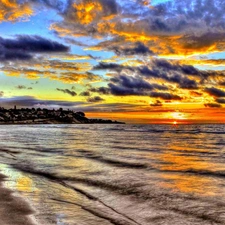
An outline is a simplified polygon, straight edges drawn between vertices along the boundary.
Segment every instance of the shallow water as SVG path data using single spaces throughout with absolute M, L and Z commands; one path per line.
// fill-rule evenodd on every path
M 0 172 L 10 177 L 5 185 L 26 199 L 36 210 L 35 219 L 41 224 L 74 225 L 106 225 L 110 224 L 123 225 L 133 225 L 138 224 L 147 225 L 179 225 L 188 224 L 192 225 L 225 224 L 225 125 L 185 125 L 181 126 L 159 125 L 34 125 L 30 126 L 0 126 Z

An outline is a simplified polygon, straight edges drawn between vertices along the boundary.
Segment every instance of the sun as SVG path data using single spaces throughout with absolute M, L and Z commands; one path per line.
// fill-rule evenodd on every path
M 174 120 L 173 125 L 177 125 L 177 121 L 175 121 Z

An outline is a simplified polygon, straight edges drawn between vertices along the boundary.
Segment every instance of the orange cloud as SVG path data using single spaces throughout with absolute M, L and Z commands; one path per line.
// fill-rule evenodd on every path
M 63 83 L 73 84 L 78 83 L 83 83 L 84 81 L 95 82 L 102 82 L 103 80 L 101 77 L 95 74 L 87 72 L 87 70 L 86 69 L 78 68 L 76 63 L 72 63 L 54 62 L 54 61 L 48 65 L 44 66 L 37 64 L 33 66 L 40 69 L 36 70 L 38 69 L 23 68 L 19 68 L 15 69 L 14 67 L 5 67 L 1 68 L 1 71 L 4 72 L 7 76 L 11 76 L 20 77 L 21 75 L 28 79 L 39 79 L 42 77 L 50 79 L 59 81 Z M 71 65 L 74 64 L 74 66 Z
M 0 21 L 9 21 L 13 22 L 21 19 L 30 17 L 33 13 L 33 11 L 29 3 L 18 4 L 16 0 L 10 0 L 12 1 L 6 0 L 1 0 L 0 4 Z
M 94 1 L 86 0 L 87 1 L 82 1 L 79 3 L 75 3 L 72 5 L 74 9 L 74 16 L 76 20 L 82 24 L 88 24 L 92 22 L 93 20 L 97 19 L 97 18 L 102 11 L 103 9 L 101 5 L 98 1 Z
M 188 58 L 190 59 L 185 59 L 179 60 L 180 63 L 194 65 L 199 65 L 214 66 L 225 66 L 225 59 L 194 59 Z
M 61 82 L 64 83 L 70 84 L 83 83 L 83 82 L 88 80 L 90 84 L 90 82 L 98 82 L 102 81 L 102 78 L 99 76 L 94 74 L 88 73 L 76 73 L 67 72 L 63 73 L 58 74 L 60 75 L 54 74 L 45 74 L 44 78 L 48 78 L 52 80 L 56 80 Z
M 52 56 L 51 58 L 55 59 L 66 60 L 88 60 L 92 59 L 90 55 L 60 55 L 56 56 Z

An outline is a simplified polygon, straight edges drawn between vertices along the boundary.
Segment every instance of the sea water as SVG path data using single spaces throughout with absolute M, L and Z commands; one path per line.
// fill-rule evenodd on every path
M 167 225 L 198 225 L 225 224 L 225 125 L 103 125 L 82 125 L 58 125 L 0 126 L 0 173 L 7 175 L 8 179 L 4 182 L 5 186 L 13 190 L 15 194 L 19 195 L 27 200 L 34 208 L 36 212 L 33 216 L 39 224 L 76 225 L 107 225 L 111 224 L 122 225 L 156 225 L 160 224 Z

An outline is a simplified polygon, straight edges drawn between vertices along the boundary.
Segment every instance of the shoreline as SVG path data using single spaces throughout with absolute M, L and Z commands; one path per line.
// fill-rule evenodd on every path
M 123 122 L 115 121 L 107 119 L 90 119 L 86 117 L 84 112 L 77 112 L 70 110 L 65 110 L 62 108 L 57 109 L 59 110 L 51 110 L 44 108 L 43 109 L 39 108 L 35 109 L 36 108 L 29 109 L 31 108 L 25 108 L 17 109 L 15 105 L 14 109 L 7 109 L 0 107 L 0 124 L 126 124 Z
M 0 173 L 0 218 L 1 224 L 8 225 L 37 225 L 37 223 L 30 217 L 35 214 L 35 212 L 33 208 L 21 197 L 16 196 L 13 191 L 5 187 L 3 183 L 9 178 Z
M 32 123 L 28 122 L 17 122 L 13 123 L 8 122 L 6 123 L 0 123 L 0 127 L 2 125 L 54 125 L 54 124 L 58 125 L 62 124 L 60 125 L 69 125 L 78 124 L 85 125 L 100 124 L 104 125 L 104 124 L 108 125 L 106 124 L 122 124 L 120 125 L 127 124 L 123 122 L 119 122 L 105 123 L 68 123 L 52 122 L 35 122 L 37 123 L 33 122 Z

